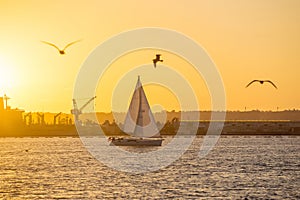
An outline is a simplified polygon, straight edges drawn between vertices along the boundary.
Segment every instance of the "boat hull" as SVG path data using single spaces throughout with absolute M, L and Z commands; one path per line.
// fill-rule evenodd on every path
M 110 144 L 110 145 L 121 146 L 161 146 L 162 144 L 163 139 L 161 138 L 110 138 L 111 143 Z

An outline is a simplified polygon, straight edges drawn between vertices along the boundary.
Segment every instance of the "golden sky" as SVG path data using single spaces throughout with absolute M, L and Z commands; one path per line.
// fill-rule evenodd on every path
M 25 1 L 0 0 L 0 96 L 6 94 L 12 98 L 9 102 L 10 106 L 32 111 L 68 112 L 72 107 L 73 88 L 77 75 L 82 64 L 91 52 L 101 43 L 120 32 L 143 27 L 160 27 L 174 30 L 186 35 L 201 45 L 208 53 L 220 71 L 226 92 L 227 109 L 232 110 L 257 109 L 266 110 L 287 109 L 299 108 L 300 96 L 299 88 L 300 82 L 299 76 L 300 72 L 300 0 L 220 0 L 204 1 L 198 0 L 184 1 L 162 0 L 142 1 L 135 0 L 117 1 Z M 107 96 L 96 100 L 96 107 L 98 111 L 108 111 L 112 108 L 110 104 L 112 100 L 109 93 L 121 77 L 135 66 L 142 65 L 150 56 L 150 61 L 157 51 L 148 50 L 125 55 L 113 63 L 103 78 L 103 82 L 98 92 Z M 164 55 L 165 64 L 170 66 L 182 73 L 197 92 L 200 109 L 205 110 L 210 110 L 210 99 L 209 94 L 201 77 L 193 77 L 193 71 L 184 60 L 167 52 L 159 51 Z M 165 89 L 149 85 L 145 88 L 150 104 L 160 104 L 168 110 L 178 110 L 178 103 L 173 93 Z M 43 40 L 54 43 L 61 47 L 77 39 L 84 39 L 68 48 L 65 55 L 61 55 L 52 47 L 39 42 Z M 261 85 L 257 83 L 246 89 L 245 85 L 253 79 L 271 79 L 278 87 L 278 91 L 267 84 Z M 128 91 L 132 92 L 137 79 L 128 82 Z M 165 90 L 166 97 L 161 98 L 160 90 Z M 123 66 L 121 71 L 116 70 L 119 66 Z M 123 103 L 128 104 L 128 97 Z

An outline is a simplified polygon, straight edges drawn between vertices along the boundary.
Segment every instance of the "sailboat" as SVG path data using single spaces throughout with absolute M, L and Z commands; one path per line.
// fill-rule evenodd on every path
M 128 111 L 125 119 L 123 131 L 131 136 L 128 137 L 110 137 L 109 140 L 111 142 L 110 145 L 123 146 L 161 146 L 163 140 L 160 135 L 160 133 L 155 122 L 155 120 L 144 91 L 142 84 L 140 80 L 140 76 L 138 76 L 137 83 L 132 97 Z

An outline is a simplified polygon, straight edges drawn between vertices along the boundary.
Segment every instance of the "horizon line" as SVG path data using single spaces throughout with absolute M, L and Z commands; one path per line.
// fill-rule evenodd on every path
M 224 110 L 226 111 L 218 110 L 173 110 L 169 111 L 167 110 L 157 111 L 153 111 L 153 115 L 155 113 L 160 113 L 165 112 L 169 113 L 188 112 L 238 112 L 242 113 L 253 112 L 275 112 L 273 113 L 285 112 L 289 111 L 290 112 L 296 112 L 300 111 L 300 109 L 293 109 L 275 110 L 262 110 L 256 109 L 254 110 Z M 108 114 L 113 113 L 127 113 L 127 111 L 108 111 L 110 112 L 104 111 L 97 111 L 93 112 L 84 112 L 81 114 L 99 113 L 104 113 Z M 36 113 L 40 112 L 41 113 L 57 113 L 59 112 L 49 111 L 26 111 L 21 109 L 17 109 L 17 108 L 15 109 L 8 109 L 11 110 L 17 110 L 22 111 L 25 113 Z M 70 114 L 72 113 L 68 113 L 60 111 L 61 112 L 65 114 Z M 5 108 L 4 110 L 6 110 Z

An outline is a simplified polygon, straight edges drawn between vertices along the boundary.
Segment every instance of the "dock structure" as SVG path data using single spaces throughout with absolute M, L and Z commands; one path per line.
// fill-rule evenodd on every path
M 273 121 L 269 120 L 264 121 L 264 120 L 255 121 L 253 120 L 243 121 L 225 121 L 222 130 L 222 135 L 300 135 L 300 121 L 278 120 Z M 181 121 L 183 122 L 171 123 L 167 123 L 162 129 L 162 134 L 167 135 L 172 135 L 176 133 L 180 126 L 185 127 L 180 130 L 186 130 L 186 132 L 179 133 L 188 135 L 190 134 L 190 130 L 195 123 L 188 121 Z M 218 121 L 199 121 L 197 135 L 206 135 L 208 128 L 211 124 L 218 124 Z

